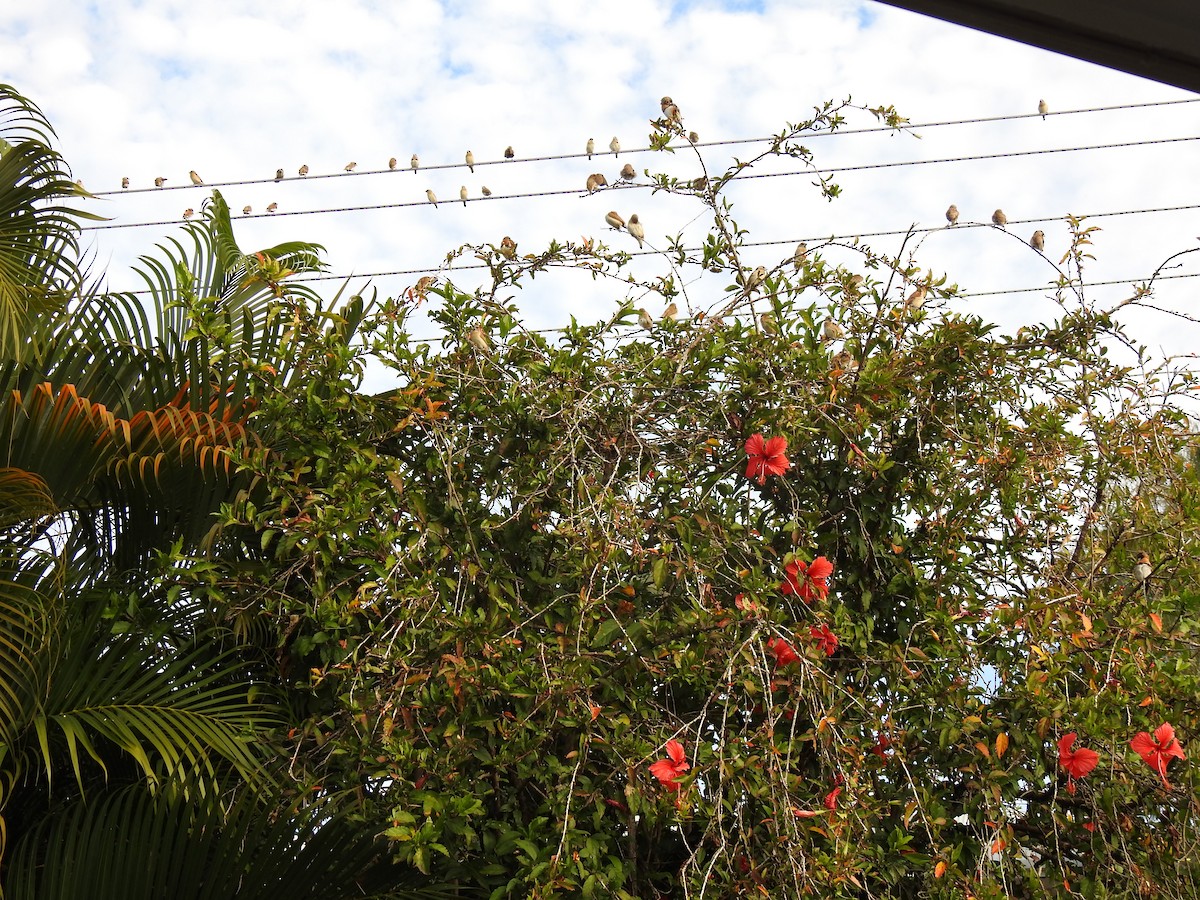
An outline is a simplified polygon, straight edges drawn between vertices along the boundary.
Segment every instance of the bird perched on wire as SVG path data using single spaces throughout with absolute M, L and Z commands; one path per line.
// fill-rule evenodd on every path
M 800 242 L 797 246 L 793 256 L 793 263 L 794 269 L 798 271 L 803 268 L 806 262 L 807 254 L 808 250 L 806 242 Z
M 306 163 L 300 166 L 298 172 L 299 176 L 306 176 L 309 172 L 309 167 Z
M 615 211 L 609 211 L 605 216 L 606 223 L 615 230 L 622 230 L 626 224 L 624 219 Z
M 614 154 L 614 156 L 619 156 L 620 144 L 618 139 L 615 135 L 610 142 L 609 148 Z
M 993 224 L 999 227 L 1004 227 L 1007 223 L 1007 218 L 1002 209 L 997 208 L 992 215 L 992 220 Z
M 1047 103 L 1044 99 L 1040 99 L 1038 105 L 1038 112 L 1044 121 L 1049 111 L 1049 108 Z
M 391 157 L 388 161 L 388 166 L 389 170 L 395 170 L 397 166 L 398 162 L 397 158 Z
M 500 244 L 499 251 L 504 257 L 510 260 L 514 259 L 517 246 L 511 237 L 506 235 L 502 239 Z
M 266 208 L 267 211 L 271 213 L 275 212 L 278 208 L 277 202 L 271 202 Z
M 504 154 L 504 159 L 512 159 L 516 156 L 512 145 L 506 147 Z
M 493 194 L 491 190 L 488 186 L 484 185 L 481 188 L 481 192 L 484 197 L 489 197 Z
M 473 174 L 474 170 L 475 159 L 472 151 L 468 150 L 465 155 L 465 161 L 468 166 L 471 173 Z
M 700 139 L 699 134 L 695 131 L 690 131 L 688 134 L 688 140 L 691 144 L 695 144 L 699 143 Z
M 645 231 L 643 226 L 640 222 L 637 214 L 632 214 L 629 219 L 627 225 L 627 230 L 637 241 L 640 249 L 642 248 L 645 236 Z
M 189 219 L 194 215 L 194 211 L 191 207 L 184 210 L 182 218 L 183 217 L 184 221 Z
M 122 177 L 121 181 L 121 185 L 122 189 L 127 189 L 129 186 L 129 177 Z
M 275 173 L 274 181 L 278 182 L 284 178 L 284 171 L 282 168 L 278 168 Z
M 600 173 L 593 173 L 588 176 L 586 182 L 586 189 L 589 194 L 596 192 L 602 187 L 608 184 L 605 176 Z
M 459 195 L 464 207 L 466 207 L 467 203 L 468 195 L 468 189 L 464 184 L 460 189 Z
M 1038 252 L 1042 252 L 1044 249 L 1044 232 L 1039 229 L 1034 232 L 1030 240 L 1030 246 Z
M 959 218 L 959 210 L 955 204 L 951 204 L 946 211 L 945 216 L 950 226 L 956 225 Z
M 204 184 L 201 178 L 195 170 L 189 170 L 189 177 L 193 185 L 200 186 Z
M 344 171 L 348 173 L 353 172 L 356 167 L 357 163 L 353 161 L 351 161 L 344 167 Z
M 159 176 L 154 179 L 154 183 L 156 188 L 161 188 L 167 180 L 167 178 Z
M 636 172 L 632 164 L 626 163 L 622 168 L 620 172 L 620 176 L 623 180 L 632 181 L 636 176 Z
M 426 192 L 427 200 L 435 206 L 436 209 L 438 202 L 435 193 L 431 189 L 427 189 Z
M 589 138 L 586 144 L 586 152 L 589 160 L 591 160 L 595 150 L 595 143 L 593 138 Z
M 410 160 L 411 169 L 415 175 L 419 167 L 419 160 L 418 155 L 414 153 Z
M 244 206 L 242 211 L 244 215 L 250 215 L 252 211 L 252 207 L 249 205 Z

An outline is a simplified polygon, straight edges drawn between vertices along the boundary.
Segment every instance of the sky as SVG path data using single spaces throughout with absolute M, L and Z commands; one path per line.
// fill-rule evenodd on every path
M 754 178 L 730 188 L 735 216 L 751 241 L 780 242 L 750 249 L 743 260 L 770 267 L 789 257 L 797 240 L 860 235 L 882 253 L 900 253 L 903 231 L 910 226 L 938 229 L 907 244 L 919 263 L 970 293 L 947 307 L 997 321 L 1007 330 L 1061 314 L 1048 292 L 995 293 L 1046 286 L 1068 244 L 1065 215 L 1097 215 L 1088 280 L 1122 282 L 1087 290 L 1100 306 L 1116 304 L 1172 254 L 1200 247 L 1200 210 L 1104 216 L 1099 214 L 1199 205 L 1195 176 L 1200 138 L 1200 103 L 1188 92 L 866 0 L 749 0 L 742 2 L 519 0 L 498 3 L 279 0 L 258 4 L 220 0 L 45 0 L 0 5 L 0 78 L 39 104 L 57 130 L 60 150 L 89 191 L 108 194 L 85 204 L 119 227 L 86 232 L 85 241 L 114 291 L 144 287 L 130 266 L 178 231 L 183 209 L 197 208 L 215 183 L 267 180 L 219 187 L 238 217 L 236 236 L 246 251 L 293 239 L 322 243 L 335 276 L 440 268 L 454 247 L 512 236 L 523 254 L 552 241 L 594 237 L 624 251 L 637 248 L 631 236 L 605 230 L 605 212 L 638 213 L 652 247 L 662 248 L 668 234 L 699 244 L 710 226 L 697 201 L 623 186 L 585 197 L 585 177 L 599 171 L 613 183 L 623 162 L 691 177 L 700 170 L 695 153 L 642 153 L 662 95 L 674 97 L 710 171 L 755 154 L 756 144 L 703 144 L 767 137 L 829 99 L 895 107 L 919 136 L 876 131 L 815 137 L 807 143 L 819 168 L 868 167 L 835 175 L 843 196 L 827 203 L 806 176 Z M 515 297 L 532 328 L 605 318 L 624 297 L 618 286 L 571 273 L 543 280 Z M 1161 281 L 1149 308 L 1127 307 L 1120 314 L 1135 340 L 1165 354 L 1191 353 L 1200 329 L 1191 319 L 1200 279 Z M 987 222 L 999 206 L 1013 224 L 1008 229 L 943 227 L 948 204 L 958 205 L 962 223 Z M 602 149 L 614 135 L 622 141 L 621 157 L 534 159 L 582 153 L 589 137 Z M 708 278 L 694 287 L 691 299 L 702 308 L 721 298 L 723 283 Z M 369 278 L 383 295 L 399 295 L 418 274 Z M 1187 253 L 1165 275 L 1200 274 L 1200 253 Z M 868 129 L 877 124 L 869 112 L 851 110 L 844 128 Z M 478 285 L 478 272 L 440 272 L 468 292 Z M 796 160 L 769 160 L 755 173 L 799 172 Z M 634 263 L 640 275 L 667 268 L 662 256 L 648 255 Z M 1158 143 L 1078 152 L 1032 152 L 1137 141 Z M 493 198 L 464 205 L 456 199 L 463 184 L 473 199 L 486 184 Z M 1026 245 L 1036 227 L 1046 231 L 1045 258 Z M 504 195 L 565 189 L 569 194 L 506 200 Z M 1012 116 L 1002 121 L 923 127 L 929 123 Z M 831 245 L 829 258 L 856 266 L 854 254 Z M 984 161 L 930 162 L 992 154 L 1018 154 Z M 258 213 L 277 202 L 276 214 L 241 218 L 245 204 Z M 361 174 L 326 179 L 352 160 Z M 1087 113 L 1067 111 L 1140 104 L 1160 105 Z M 469 148 L 478 162 L 474 175 L 461 166 Z M 318 213 L 307 211 L 383 205 L 382 209 Z M 424 166 L 415 176 L 406 165 L 415 152 Z M 426 188 L 437 192 L 439 208 L 424 203 Z M 331 279 L 319 289 L 331 297 L 341 282 Z M 1039 98 L 1056 114 L 1036 116 Z M 654 298 L 631 297 L 655 313 Z M 383 172 L 394 155 L 402 171 Z M 189 185 L 193 168 L 207 186 Z M 271 181 L 280 166 L 290 178 Z

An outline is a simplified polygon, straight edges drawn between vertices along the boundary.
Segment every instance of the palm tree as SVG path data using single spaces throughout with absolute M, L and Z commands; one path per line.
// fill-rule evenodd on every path
M 61 203 L 80 192 L 50 141 L 52 130 L 34 104 L 0 84 L 0 391 L 0 893 L 20 897 L 161 897 L 302 896 L 383 896 L 407 877 L 384 861 L 370 829 L 339 810 L 336 797 L 323 795 L 319 805 L 283 799 L 285 783 L 272 746 L 290 716 L 272 659 L 243 643 L 214 599 L 183 596 L 171 589 L 170 570 L 217 547 L 222 504 L 246 500 L 256 487 L 236 462 L 267 451 L 250 426 L 255 378 L 289 379 L 289 314 L 316 296 L 288 282 L 289 275 L 320 270 L 320 246 L 294 242 L 247 254 L 235 244 L 227 205 L 216 191 L 197 221 L 141 261 L 146 292 L 102 293 L 79 264 L 77 212 Z

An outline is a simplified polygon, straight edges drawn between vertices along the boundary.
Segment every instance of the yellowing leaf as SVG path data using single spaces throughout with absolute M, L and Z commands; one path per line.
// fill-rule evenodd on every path
M 983 756 L 990 759 L 991 755 L 990 748 L 986 743 L 980 741 L 975 743 L 975 746 Z
M 934 872 L 935 878 L 940 879 L 946 873 L 947 865 L 944 861 L 940 861 L 935 865 Z
M 1156 633 L 1162 633 L 1163 628 L 1161 618 L 1157 613 L 1150 613 L 1149 617 Z
M 1009 739 L 1006 733 L 1001 733 L 997 735 L 995 743 L 996 754 L 997 758 L 1002 758 L 1004 755 L 1009 745 Z

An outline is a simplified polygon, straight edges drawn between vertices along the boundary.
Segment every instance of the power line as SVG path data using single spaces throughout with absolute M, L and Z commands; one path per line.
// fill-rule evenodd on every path
M 1100 113 L 1200 102 L 1200 97 L 1047 112 L 1044 116 L 1038 112 L 907 124 L 902 126 L 904 130 L 914 131 L 939 127 L 983 124 L 1034 118 Z M 202 187 L 225 187 L 288 182 L 299 182 L 326 179 L 412 172 L 411 167 L 399 166 L 395 169 L 385 168 L 289 176 L 279 178 L 245 179 L 207 184 Z M 474 161 L 473 166 L 489 166 L 588 158 L 588 153 L 570 153 L 508 159 Z M 897 128 L 890 126 L 872 126 L 832 131 L 806 133 L 796 138 L 808 139 L 883 132 L 895 132 Z M 167 186 L 94 192 L 93 196 L 100 197 L 185 190 L 199 187 L 191 183 Z M 698 142 L 695 147 L 714 147 L 773 142 L 776 136 Z M 424 172 L 468 167 L 465 162 L 421 165 L 417 171 Z M 639 147 L 620 150 L 629 155 L 656 151 L 650 147 Z M 591 154 L 596 157 L 606 157 L 611 151 L 605 150 Z
M 1082 152 L 1170 144 L 1200 140 L 1200 135 L 1060 148 L 1051 148 L 931 159 L 875 163 L 784 172 L 747 174 L 737 176 L 744 180 L 838 174 L 850 172 L 1014 158 L 1072 152 Z M 243 219 L 326 214 L 430 206 L 428 199 L 390 203 L 251 214 L 238 217 Z M 550 191 L 528 192 L 462 199 L 446 199 L 438 202 L 453 203 L 459 202 L 472 203 L 582 194 L 578 189 L 559 189 Z M 171 225 L 178 224 L 178 219 L 122 223 L 81 226 L 80 231 L 96 231 Z M 615 183 L 602 191 L 654 188 L 653 184 Z

